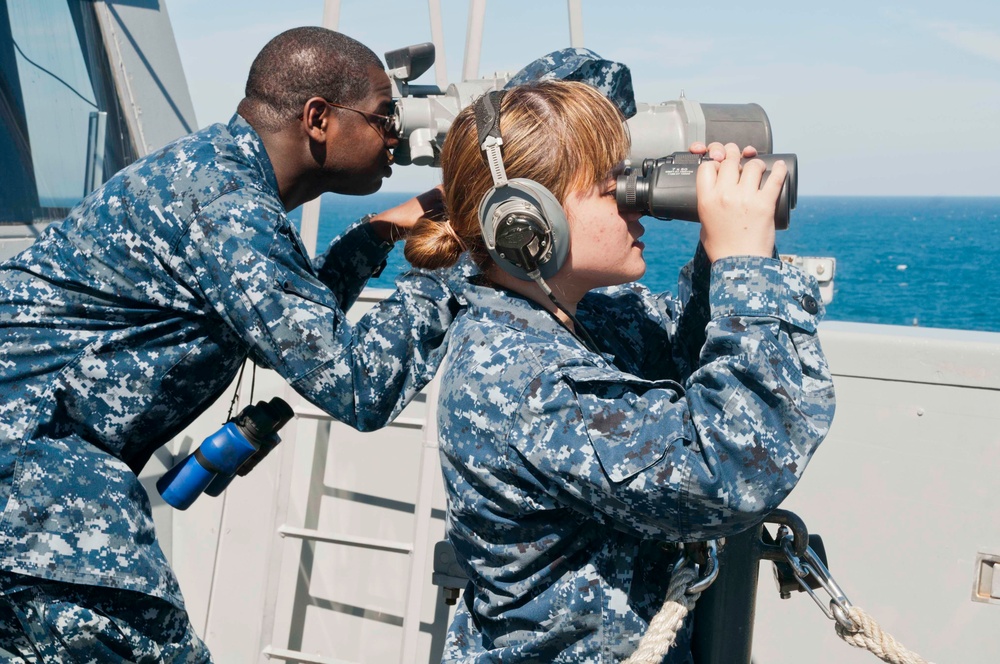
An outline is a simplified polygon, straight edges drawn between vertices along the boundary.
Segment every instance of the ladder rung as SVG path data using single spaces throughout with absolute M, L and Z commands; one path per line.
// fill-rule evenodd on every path
M 312 529 L 300 528 L 289 526 L 281 526 L 278 531 L 282 537 L 291 537 L 305 540 L 322 542 L 375 550 L 381 550 L 390 552 L 411 554 L 413 549 L 413 545 L 402 542 L 369 538 L 335 535 Z
M 427 420 L 420 418 L 407 418 L 399 417 L 385 426 L 390 427 L 422 430 Z M 327 413 L 319 409 L 313 408 L 297 408 L 294 412 L 297 417 L 304 419 L 311 419 L 331 421 L 335 419 Z
M 270 659 L 278 659 L 296 662 L 303 662 L 311 664 L 357 664 L 343 660 L 326 657 L 316 654 L 310 654 L 298 651 L 274 648 L 269 646 L 263 650 L 263 654 Z

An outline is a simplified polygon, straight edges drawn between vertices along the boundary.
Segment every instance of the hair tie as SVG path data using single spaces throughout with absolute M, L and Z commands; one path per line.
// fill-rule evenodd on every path
M 459 246 L 462 252 L 468 251 L 466 244 L 459 235 L 451 223 L 450 219 L 442 219 L 437 222 L 442 225 L 445 231 Z

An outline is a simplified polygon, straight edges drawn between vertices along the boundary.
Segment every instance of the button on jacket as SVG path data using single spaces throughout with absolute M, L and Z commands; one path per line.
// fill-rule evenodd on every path
M 177 584 L 155 539 L 148 497 L 135 476 L 156 449 L 178 433 L 215 400 L 230 383 L 246 357 L 277 371 L 303 396 L 341 421 L 363 430 L 384 426 L 436 372 L 445 331 L 459 305 L 440 276 L 422 272 L 401 280 L 399 290 L 354 326 L 343 315 L 392 246 L 379 241 L 366 222 L 354 225 L 319 258 L 310 261 L 282 205 L 273 168 L 257 133 L 237 114 L 228 125 L 217 124 L 178 141 L 124 169 L 72 211 L 64 222 L 52 225 L 34 245 L 0 267 L 0 559 L 4 570 L 48 579 L 138 591 L 182 605 Z
M 448 636 L 445 662 L 616 662 L 630 655 L 663 602 L 677 548 L 670 543 L 699 541 L 737 533 L 753 525 L 781 502 L 802 475 L 808 460 L 828 431 L 834 408 L 833 383 L 816 335 L 816 314 L 802 307 L 803 294 L 820 299 L 814 279 L 773 258 L 727 258 L 710 265 L 701 249 L 682 273 L 680 296 L 654 295 L 638 284 L 594 291 L 581 300 L 577 315 L 602 352 L 593 354 L 536 302 L 481 284 L 468 288 L 469 310 L 452 328 L 439 405 L 441 453 L 449 503 L 448 534 L 471 580 Z M 667 661 L 690 662 L 687 631 Z

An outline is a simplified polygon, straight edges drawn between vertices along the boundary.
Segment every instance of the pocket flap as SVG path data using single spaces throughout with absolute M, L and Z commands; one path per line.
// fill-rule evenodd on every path
M 608 371 L 593 367 L 580 367 L 567 370 L 565 375 L 574 392 L 583 416 L 588 436 L 607 478 L 616 483 L 625 482 L 661 460 L 672 442 L 684 436 L 690 425 L 686 409 L 675 407 L 675 403 L 683 394 L 683 388 L 674 381 L 649 381 L 619 373 L 612 376 Z

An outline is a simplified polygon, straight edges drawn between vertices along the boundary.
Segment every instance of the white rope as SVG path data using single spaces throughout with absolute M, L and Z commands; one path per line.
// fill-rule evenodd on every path
M 889 664 L 931 664 L 915 653 L 907 649 L 890 635 L 884 632 L 878 622 L 860 608 L 853 606 L 848 611 L 849 615 L 854 624 L 860 627 L 859 631 L 851 633 L 838 622 L 836 626 L 836 633 L 849 645 L 867 650 Z
M 683 624 L 685 618 L 694 607 L 700 593 L 689 595 L 685 592 L 698 578 L 696 570 L 690 566 L 684 566 L 673 574 L 668 589 L 666 598 L 662 607 L 652 620 L 636 651 L 626 660 L 625 664 L 660 664 L 675 640 L 678 631 Z
M 635 652 L 623 664 L 659 664 L 673 645 L 686 617 L 694 607 L 701 593 L 687 594 L 687 589 L 699 579 L 696 569 L 691 566 L 683 566 L 673 574 L 668 588 L 667 595 L 661 608 L 651 621 Z M 848 645 L 867 650 L 888 664 L 933 664 L 906 648 L 893 637 L 884 631 L 875 619 L 858 607 L 852 606 L 846 611 L 858 630 L 852 633 L 837 621 L 836 632 Z

